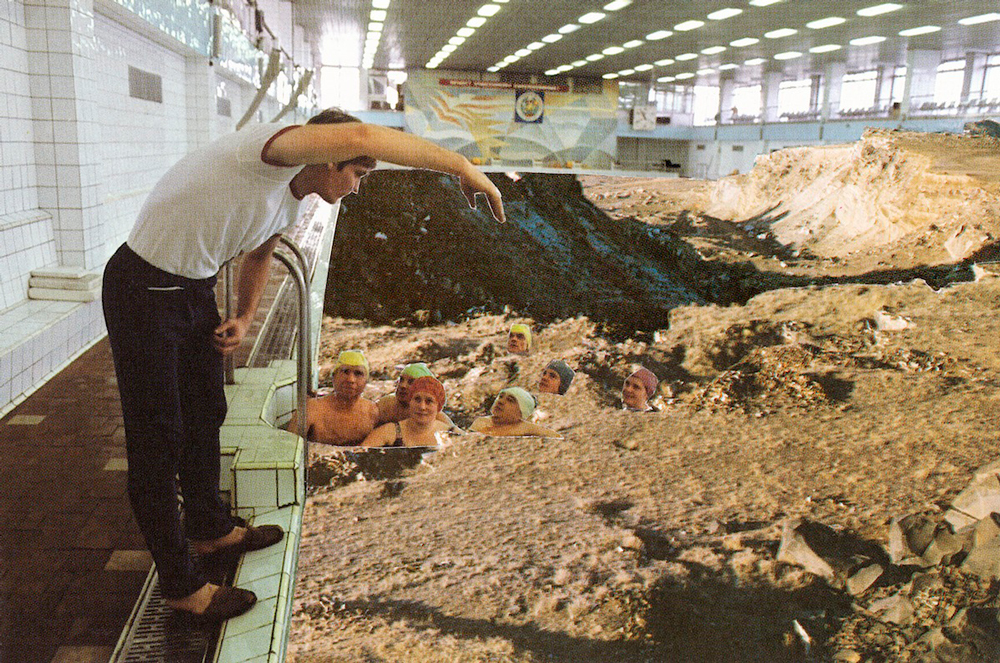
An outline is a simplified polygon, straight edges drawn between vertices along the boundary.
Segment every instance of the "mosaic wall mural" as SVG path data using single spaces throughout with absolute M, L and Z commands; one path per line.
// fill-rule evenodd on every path
M 531 164 L 564 166 L 567 162 L 594 167 L 608 167 L 615 161 L 616 147 L 618 86 L 613 80 L 588 84 L 586 91 L 555 85 L 520 85 L 491 81 L 475 81 L 439 72 L 414 71 L 409 74 L 405 88 L 405 118 L 407 130 L 444 146 L 480 163 Z

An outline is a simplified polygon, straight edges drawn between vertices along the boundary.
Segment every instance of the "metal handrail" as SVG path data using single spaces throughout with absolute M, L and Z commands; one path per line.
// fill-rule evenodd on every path
M 305 447 L 305 459 L 303 465 L 303 481 L 307 481 L 308 463 L 308 418 L 307 414 L 308 390 L 311 382 L 310 319 L 309 292 L 304 273 L 297 263 L 282 251 L 274 251 L 274 257 L 284 264 L 293 278 L 299 294 L 299 322 L 297 368 L 297 390 L 296 403 L 298 434 L 303 440 Z

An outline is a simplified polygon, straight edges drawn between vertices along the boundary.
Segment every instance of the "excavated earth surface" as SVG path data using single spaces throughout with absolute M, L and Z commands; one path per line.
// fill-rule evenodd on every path
M 389 392 L 399 364 L 425 360 L 447 385 L 449 414 L 463 427 L 483 414 L 496 390 L 512 382 L 532 389 L 549 359 L 561 358 L 579 371 L 567 396 L 540 395 L 536 420 L 564 435 L 555 440 L 454 435 L 434 454 L 354 453 L 313 444 L 313 486 L 306 506 L 288 659 L 296 661 L 989 661 L 1000 651 L 998 581 L 960 567 L 962 552 L 937 565 L 887 562 L 891 522 L 909 515 L 935 526 L 976 469 L 997 459 L 999 280 L 985 262 L 1000 231 L 1000 145 L 990 138 L 878 133 L 850 146 L 777 152 L 761 158 L 753 172 L 713 182 L 532 175 L 496 178 L 513 213 L 503 227 L 466 208 L 456 186 L 432 174 L 375 172 L 361 197 L 346 200 L 335 245 L 321 355 L 325 372 L 341 349 L 362 348 L 371 360 L 370 398 Z M 844 574 L 826 576 L 780 552 L 784 535 L 802 523 L 841 546 Z M 639 364 L 661 377 L 657 413 L 633 413 L 620 410 L 621 381 Z M 528 357 L 506 357 L 503 341 L 511 322 L 531 323 L 537 345 Z M 844 578 L 874 558 L 888 569 L 873 584 L 859 587 Z

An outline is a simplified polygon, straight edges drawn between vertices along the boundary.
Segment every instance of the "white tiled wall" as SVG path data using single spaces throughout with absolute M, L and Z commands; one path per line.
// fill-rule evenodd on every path
M 36 209 L 38 205 L 33 154 L 32 107 L 28 72 L 28 53 L 26 49 L 27 31 L 25 27 L 24 6 L 19 0 L 12 2 L 5 0 L 0 3 L 0 143 L 2 147 L 2 157 L 0 161 L 0 225 L 4 224 L 4 217 L 13 213 Z M 5 243 L 0 243 L 0 256 L 4 253 Z
M 0 217 L 6 223 L 0 223 L 0 247 L 3 247 L 3 254 L 0 258 L 0 311 L 12 306 L 25 299 L 31 270 L 44 266 L 54 266 L 56 262 L 55 242 L 53 238 L 52 219 L 47 215 L 37 210 L 18 212 Z

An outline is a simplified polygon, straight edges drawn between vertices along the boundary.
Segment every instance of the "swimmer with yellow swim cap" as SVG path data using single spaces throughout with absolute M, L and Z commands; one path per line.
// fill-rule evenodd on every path
M 333 391 L 323 397 L 308 399 L 308 440 L 317 442 L 341 446 L 353 446 L 361 443 L 374 428 L 378 419 L 378 408 L 375 403 L 362 397 L 369 375 L 369 365 L 364 353 L 354 350 L 340 352 L 332 374 Z M 296 431 L 297 411 L 286 428 L 291 431 Z
M 416 380 L 422 377 L 433 377 L 432 373 L 425 363 L 419 362 L 406 365 L 401 372 L 398 378 L 395 393 L 384 396 L 377 401 L 378 411 L 378 423 L 383 424 L 403 421 L 410 416 L 409 405 L 411 394 L 410 388 Z M 450 426 L 454 425 L 451 419 L 442 411 L 438 411 L 437 420 L 443 422 Z
M 508 352 L 512 354 L 525 355 L 529 354 L 532 346 L 532 337 L 530 329 L 528 325 L 519 323 L 515 323 L 510 328 L 508 336 L 507 347 Z
M 491 408 L 491 415 L 476 419 L 470 428 L 471 431 L 497 436 L 512 436 L 561 437 L 557 432 L 526 420 L 534 413 L 536 405 L 534 397 L 521 387 L 509 387 L 500 391 Z

